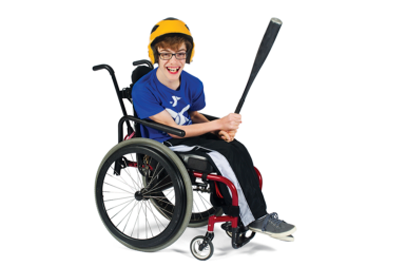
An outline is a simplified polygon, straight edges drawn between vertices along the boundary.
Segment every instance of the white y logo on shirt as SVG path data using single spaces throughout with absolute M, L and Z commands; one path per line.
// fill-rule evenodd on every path
M 182 114 L 187 111 L 190 107 L 190 104 L 189 104 L 185 107 L 178 113 L 173 110 L 166 108 L 166 109 L 172 117 L 177 124 L 179 125 L 183 125 L 190 120 Z
M 175 106 L 176 108 L 177 103 L 181 98 L 176 96 L 172 96 L 173 102 L 174 103 L 170 102 L 174 108 Z

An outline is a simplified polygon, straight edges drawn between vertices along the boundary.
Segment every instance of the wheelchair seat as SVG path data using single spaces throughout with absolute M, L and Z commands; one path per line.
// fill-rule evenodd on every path
M 183 162 L 185 166 L 189 169 L 205 173 L 210 173 L 215 172 L 215 170 L 213 166 L 208 159 L 204 156 L 199 155 L 188 152 L 175 152 Z

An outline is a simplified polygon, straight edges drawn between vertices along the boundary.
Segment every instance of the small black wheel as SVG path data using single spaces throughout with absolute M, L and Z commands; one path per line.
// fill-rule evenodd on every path
M 214 249 L 212 242 L 209 240 L 205 243 L 206 237 L 204 236 L 196 236 L 191 242 L 190 246 L 191 252 L 196 259 L 204 261 L 207 260 L 213 255 Z

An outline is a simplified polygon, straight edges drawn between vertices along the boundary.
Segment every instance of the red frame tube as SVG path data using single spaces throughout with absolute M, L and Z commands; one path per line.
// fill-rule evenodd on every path
M 236 188 L 232 182 L 226 178 L 222 176 L 210 174 L 208 174 L 207 177 L 208 180 L 217 181 L 217 182 L 221 182 L 227 185 L 230 190 L 232 194 L 232 205 L 234 206 L 238 206 L 238 196 Z M 194 176 L 197 178 L 202 178 L 202 176 L 203 174 L 199 172 L 193 172 Z
M 214 215 L 209 217 L 208 228 L 208 232 L 213 232 L 214 230 L 214 224 L 218 222 L 225 222 L 230 221 L 232 225 L 232 228 L 237 228 L 238 222 L 238 217 L 226 216 L 216 216 Z
M 232 182 L 226 178 L 222 176 L 210 174 L 208 174 L 206 179 L 213 181 L 221 182 L 227 185 L 231 192 L 232 200 L 232 206 L 238 206 L 238 196 L 236 188 Z M 237 228 L 238 222 L 238 217 L 226 216 L 219 216 L 219 217 L 214 215 L 214 216 L 209 217 L 208 230 L 209 232 L 213 232 L 214 228 L 214 224 L 217 222 L 223 222 L 230 221 L 232 224 L 232 228 Z M 197 178 L 202 178 L 203 174 L 199 172 L 193 172 L 193 175 Z
M 259 184 L 261 190 L 262 189 L 263 181 L 261 174 L 257 168 L 255 166 L 254 169 L 255 170 L 259 180 Z

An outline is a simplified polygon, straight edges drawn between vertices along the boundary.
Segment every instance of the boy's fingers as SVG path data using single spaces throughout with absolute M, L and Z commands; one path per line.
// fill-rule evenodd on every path
M 220 138 L 224 140 L 225 141 L 229 142 L 231 141 L 231 137 L 228 133 L 224 131 L 220 131 L 219 134 Z

